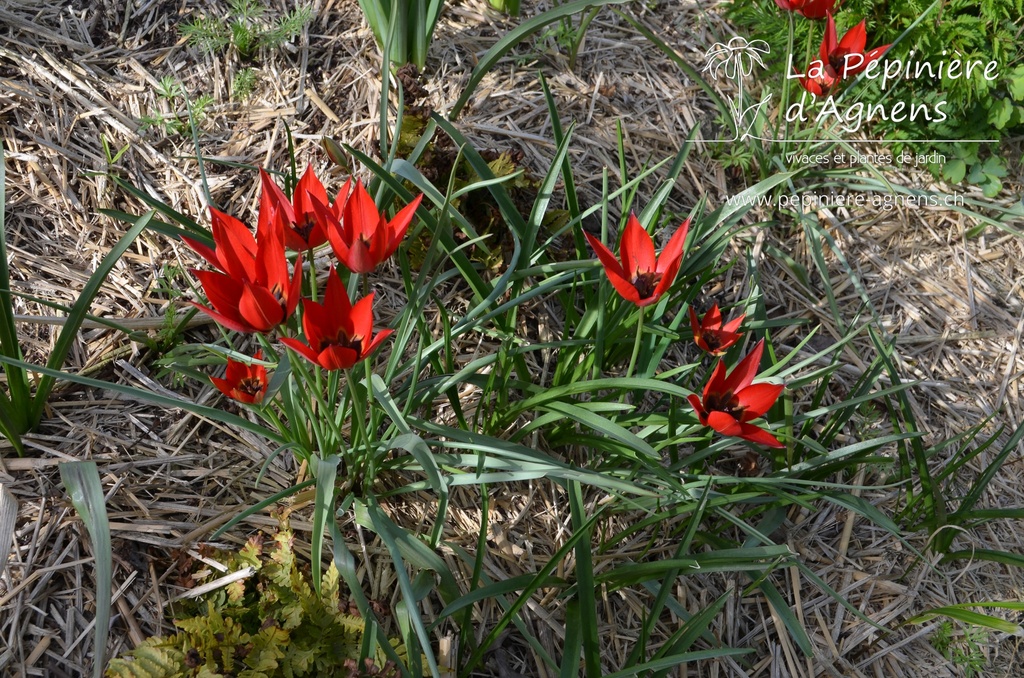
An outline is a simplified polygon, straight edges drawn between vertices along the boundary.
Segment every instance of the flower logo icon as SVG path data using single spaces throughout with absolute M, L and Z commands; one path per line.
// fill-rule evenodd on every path
M 731 79 L 748 76 L 753 72 L 754 62 L 762 68 L 766 68 L 760 55 L 770 53 L 770 47 L 764 40 L 747 41 L 744 37 L 736 36 L 729 40 L 728 44 L 716 43 L 709 48 L 705 55 L 706 64 L 702 72 L 710 72 L 713 77 L 719 77 L 719 72 L 724 69 L 725 75 Z

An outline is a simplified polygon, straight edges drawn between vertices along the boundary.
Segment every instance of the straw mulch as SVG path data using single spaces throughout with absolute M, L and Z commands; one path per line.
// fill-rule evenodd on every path
M 327 169 L 318 141 L 326 134 L 371 154 L 376 143 L 379 55 L 355 0 L 317 0 L 314 21 L 300 37 L 259 61 L 257 89 L 246 102 L 231 99 L 229 85 L 242 64 L 234 57 L 205 55 L 185 44 L 175 27 L 198 11 L 225 17 L 226 3 L 109 2 L 63 4 L 5 0 L 0 3 L 0 133 L 8 159 L 7 219 L 13 290 L 68 305 L 125 226 L 97 213 L 103 207 L 141 215 L 146 207 L 114 186 L 104 173 L 115 172 L 183 213 L 202 219 L 207 207 L 191 138 L 139 127 L 143 116 L 185 112 L 156 94 L 161 79 L 172 75 L 191 96 L 213 95 L 199 139 L 205 158 L 285 168 L 287 123 L 296 142 L 299 161 Z M 165 612 L 177 594 L 178 562 L 241 508 L 293 484 L 297 470 L 281 455 L 257 489 L 255 475 L 271 449 L 264 441 L 195 417 L 115 394 L 67 385 L 56 392 L 40 433 L 27 437 L 31 458 L 0 457 L 0 517 L 10 508 L 13 537 L 0 545 L 8 557 L 0 575 L 0 673 L 15 676 L 78 676 L 91 667 L 94 576 L 89 542 L 59 482 L 57 464 L 68 459 L 94 459 L 101 469 L 114 542 L 115 617 L 108 652 L 123 652 L 149 635 L 170 631 Z M 738 262 L 753 248 L 771 318 L 809 319 L 824 340 L 841 336 L 822 290 L 830 283 L 846 319 L 862 313 L 866 296 L 880 325 L 895 336 L 903 374 L 920 382 L 911 393 L 918 420 L 932 443 L 992 416 L 990 430 L 1022 420 L 1023 243 L 996 230 L 967 240 L 972 221 L 947 210 L 901 210 L 824 213 L 839 251 L 826 250 L 831 279 L 805 285 L 766 251 L 776 247 L 813 272 L 809 245 L 799 230 L 758 231 L 734 245 Z M 749 664 L 726 660 L 689 666 L 681 676 L 948 676 L 958 671 L 927 642 L 939 623 L 900 626 L 911 614 L 953 602 L 1021 599 L 1024 579 L 1016 569 L 984 563 L 916 564 L 912 552 L 884 530 L 832 505 L 814 513 L 794 509 L 783 538 L 827 583 L 888 632 L 866 625 L 791 568 L 773 580 L 811 634 L 817 656 L 804 659 L 761 596 L 740 594 L 747 582 L 729 575 L 680 578 L 675 598 L 693 612 L 728 590 L 736 591 L 712 629 L 724 644 L 755 648 Z M 544 71 L 565 120 L 577 121 L 571 161 L 587 202 L 599 201 L 603 169 L 617 173 L 615 122 L 622 121 L 629 172 L 676 153 L 695 124 L 712 140 L 715 113 L 698 88 L 630 26 L 606 10 L 593 23 L 573 71 L 552 37 L 522 44 L 485 79 L 458 125 L 477 145 L 522 152 L 524 165 L 542 174 L 555 150 L 537 72 Z M 92 312 L 144 329 L 160 328 L 165 314 L 191 297 L 181 271 L 197 263 L 192 254 L 157 234 L 146 233 L 133 245 L 104 286 Z M 532 571 L 559 547 L 570 521 L 564 499 L 550 483 L 492 488 L 490 576 L 497 579 Z M 474 0 L 448 7 L 435 38 L 425 85 L 429 103 L 444 111 L 455 100 L 481 54 L 514 24 Z M 66 368 L 112 381 L 174 392 L 199 402 L 226 406 L 207 384 L 158 382 L 157 353 L 104 328 L 86 327 Z M 708 7 L 648 3 L 627 9 L 698 67 L 708 46 L 731 36 L 729 27 Z M 603 593 L 599 613 L 607 668 L 621 666 L 651 598 L 632 590 Z M 705 197 L 713 208 L 740 189 L 700 146 L 690 157 L 670 203 L 681 214 Z M 251 217 L 258 185 L 251 174 L 210 162 L 205 167 L 213 199 L 242 217 Z M 55 337 L 51 308 L 19 297 L 23 346 L 30 360 L 44 361 Z M 520 638 L 510 634 L 490 656 L 486 676 L 549 676 Z M 473 550 L 480 519 L 477 496 L 456 492 L 445 539 Z M 556 648 L 564 634 L 561 600 L 536 597 L 522 612 L 532 631 Z M 957 536 L 957 547 L 1021 551 L 1023 538 L 1013 524 L 993 523 Z M 986 506 L 1021 505 L 1021 456 L 1014 453 L 988 489 Z M 982 645 L 992 675 L 1010 675 L 1024 657 L 1016 639 L 990 633 Z M 384 551 L 372 540 L 365 549 L 368 594 L 387 604 L 394 589 Z M 871 350 L 866 336 L 847 349 L 836 388 L 854 382 Z M 738 265 L 707 296 L 733 300 L 752 282 Z M 393 504 L 395 518 L 413 526 L 432 520 L 431 501 Z M 270 513 L 253 517 L 223 538 L 222 545 L 238 545 L 254 530 L 277 525 Z M 623 545 L 594 564 L 600 570 L 639 553 L 644 543 Z M 900 493 L 895 488 L 862 492 L 884 511 L 895 510 Z M 403 302 L 389 293 L 387 272 L 376 284 L 386 316 Z M 795 347 L 808 326 L 779 331 L 777 341 Z M 107 165 L 101 139 L 113 150 L 130 146 L 113 168 Z M 292 513 L 292 527 L 308 536 L 303 504 Z M 931 177 L 912 173 L 897 180 L 924 187 Z M 204 342 L 215 335 L 200 325 L 187 338 Z M 970 467 L 968 476 L 985 466 L 991 450 Z M 654 189 L 653 179 L 640 190 L 639 206 Z M 910 544 L 923 551 L 928 536 L 914 535 Z M 655 631 L 663 639 L 674 629 L 666 622 Z M 880 477 L 863 474 L 851 480 L 877 482 Z M 271 14 L 288 9 L 274 0 Z

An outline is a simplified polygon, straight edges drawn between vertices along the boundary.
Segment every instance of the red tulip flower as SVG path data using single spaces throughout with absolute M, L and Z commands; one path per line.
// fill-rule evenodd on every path
M 737 342 L 742 335 L 737 330 L 746 315 L 742 315 L 723 325 L 723 318 L 716 303 L 699 321 L 692 305 L 689 309 L 691 326 L 695 343 L 706 352 L 716 356 L 724 354 L 728 348 Z
M 613 253 L 597 238 L 585 233 L 586 238 L 603 265 L 610 282 L 623 298 L 641 307 L 656 303 L 672 285 L 680 267 L 684 244 L 690 223 L 689 218 L 677 229 L 660 255 L 656 257 L 653 240 L 632 213 L 623 231 L 620 248 L 622 261 L 621 265 Z
M 285 245 L 288 249 L 300 252 L 315 248 L 327 242 L 326 227 L 314 205 L 318 203 L 324 207 L 333 224 L 340 219 L 349 190 L 350 180 L 343 186 L 335 203 L 331 204 L 326 190 L 311 168 L 307 168 L 295 187 L 291 202 L 264 169 L 260 169 L 262 188 L 260 208 L 261 223 L 279 222 L 284 233 Z
M 760 363 L 764 344 L 762 339 L 749 354 L 726 376 L 724 363 L 719 360 L 700 398 L 695 395 L 688 396 L 688 400 L 696 413 L 701 424 L 707 426 L 724 435 L 737 437 L 771 447 L 780 448 L 784 446 L 775 436 L 759 427 L 748 422 L 761 416 L 774 404 L 784 387 L 767 383 L 752 384 Z
M 327 237 L 336 256 L 352 272 L 363 274 L 372 272 L 378 265 L 392 256 L 406 233 L 416 210 L 422 199 L 422 194 L 398 212 L 389 223 L 379 211 L 373 199 L 358 180 L 354 190 L 345 205 L 340 225 L 335 218 L 327 230 Z
M 802 15 L 809 19 L 820 19 L 825 18 L 827 13 L 832 11 L 838 3 L 837 0 L 775 0 L 775 4 L 782 9 L 786 11 L 793 11 Z
M 323 304 L 303 299 L 303 329 L 308 345 L 291 338 L 281 338 L 282 342 L 311 362 L 329 370 L 348 369 L 367 357 L 391 334 L 393 330 L 383 330 L 373 338 L 372 294 L 351 305 L 344 285 L 332 266 Z
M 210 208 L 215 249 L 186 237 L 182 240 L 221 272 L 192 270 L 200 281 L 212 308 L 191 302 L 226 328 L 241 332 L 266 332 L 285 321 L 295 310 L 300 295 L 301 275 L 301 256 L 296 260 L 293 276 L 289 278 L 281 229 L 265 222 L 264 212 L 260 213 L 259 242 L 237 218 Z
M 215 387 L 228 397 L 240 402 L 248 404 L 257 404 L 261 402 L 265 394 L 268 384 L 267 370 L 264 366 L 255 364 L 248 364 L 228 358 L 225 378 L 210 377 L 211 381 Z M 262 359 L 262 351 L 258 351 L 254 357 L 257 361 Z
M 809 92 L 816 96 L 828 96 L 837 88 L 842 81 L 860 73 L 871 63 L 881 57 L 891 45 L 885 45 L 865 52 L 867 38 L 865 21 L 861 22 L 847 32 L 842 39 L 838 39 L 834 19 L 828 12 L 826 31 L 820 47 L 820 59 L 810 64 L 805 75 L 800 78 L 801 85 Z

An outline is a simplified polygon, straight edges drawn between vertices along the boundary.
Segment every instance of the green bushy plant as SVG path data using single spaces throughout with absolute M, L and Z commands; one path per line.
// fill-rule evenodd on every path
M 190 100 L 180 83 L 170 75 L 161 79 L 155 93 L 165 104 L 167 111 L 157 110 L 151 111 L 140 118 L 140 131 L 157 128 L 167 135 L 186 134 L 190 128 L 190 119 L 198 127 L 205 121 L 208 109 L 213 102 L 213 97 L 208 94 L 199 95 L 194 100 Z
M 966 678 L 972 678 L 981 674 L 987 664 L 987 660 L 981 645 L 987 641 L 987 634 L 983 629 L 975 627 L 967 627 L 961 631 L 955 628 L 952 622 L 945 620 L 940 625 L 931 638 L 930 642 L 942 656 L 956 664 L 961 670 Z
M 230 48 L 234 49 L 243 61 L 252 61 L 262 48 L 276 48 L 299 34 L 312 17 L 312 9 L 308 7 L 297 7 L 282 17 L 272 20 L 266 18 L 266 8 L 257 0 L 230 0 L 228 21 L 212 16 L 198 17 L 182 25 L 180 32 L 188 38 L 190 44 L 197 46 L 209 53 Z
M 338 570 L 332 565 L 323 576 L 318 594 L 310 584 L 309 578 L 299 567 L 294 548 L 294 534 L 285 523 L 267 545 L 261 535 L 251 538 L 240 551 L 211 554 L 231 572 L 247 570 L 252 573 L 210 593 L 202 602 L 184 607 L 174 623 L 179 632 L 167 637 L 150 638 L 123 657 L 111 661 L 106 674 L 110 678 L 235 675 L 250 678 L 270 678 L 278 676 L 399 676 L 397 669 L 386 660 L 358 662 L 365 625 L 340 594 L 342 587 Z M 392 644 L 402 653 L 398 642 Z

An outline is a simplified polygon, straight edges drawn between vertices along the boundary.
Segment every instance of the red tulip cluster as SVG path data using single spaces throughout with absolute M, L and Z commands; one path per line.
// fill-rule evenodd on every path
M 749 422 L 765 414 L 775 402 L 783 389 L 783 385 L 753 384 L 760 362 L 764 343 L 762 339 L 750 353 L 726 376 L 724 361 L 719 359 L 701 397 L 692 394 L 688 399 L 702 425 L 709 426 L 719 433 L 778 448 L 784 446 L 774 435 Z M 653 240 L 632 213 L 622 234 L 619 258 L 598 239 L 589 234 L 585 235 L 603 266 L 610 283 L 623 298 L 641 308 L 658 302 L 673 284 L 681 266 L 685 240 L 690 224 L 689 218 L 676 230 L 660 255 L 656 255 Z M 700 320 L 691 306 L 689 313 L 695 343 L 711 355 L 720 356 L 743 336 L 737 331 L 745 316 L 741 315 L 725 323 L 716 303 Z
M 784 447 L 775 436 L 748 422 L 765 414 L 775 402 L 783 389 L 783 385 L 753 384 L 763 351 L 764 339 L 726 376 L 724 363 L 720 357 L 700 398 L 692 394 L 688 399 L 700 422 L 724 435 L 738 437 L 772 447 Z M 743 336 L 737 331 L 745 315 L 741 315 L 724 324 L 717 303 L 699 320 L 692 306 L 689 311 L 694 343 L 713 356 L 720 356 Z
M 702 396 L 690 395 L 688 400 L 702 425 L 709 426 L 722 435 L 738 437 L 775 448 L 785 447 L 774 435 L 749 422 L 765 414 L 776 401 L 784 387 L 767 383 L 753 384 L 761 359 L 764 343 L 763 338 L 748 355 L 727 375 L 723 361 L 719 359 L 713 372 L 704 389 Z
M 784 10 L 798 13 L 809 19 L 827 19 L 826 30 L 819 51 L 820 58 L 810 63 L 803 74 L 797 73 L 801 85 L 816 97 L 830 95 L 838 88 L 841 82 L 859 74 L 886 52 L 890 45 L 874 48 L 865 52 L 867 38 L 866 21 L 862 21 L 844 34 L 843 39 L 838 39 L 833 13 L 838 5 L 837 0 L 775 0 L 776 5 Z
M 391 220 L 386 220 L 361 182 L 346 182 L 333 204 L 329 199 L 326 189 L 310 168 L 305 171 L 290 200 L 265 171 L 261 171 L 262 191 L 255 237 L 240 220 L 211 207 L 214 248 L 190 238 L 182 239 L 217 270 L 194 270 L 209 301 L 209 307 L 192 302 L 225 328 L 244 333 L 267 333 L 282 326 L 296 310 L 301 296 L 302 253 L 329 242 L 338 261 L 353 273 L 368 274 L 393 254 L 406 233 L 423 195 L 417 197 Z M 369 356 L 391 332 L 386 330 L 372 337 L 372 294 L 352 304 L 340 279 L 332 267 L 323 304 L 303 299 L 302 325 L 307 345 L 291 337 L 281 340 L 311 362 L 330 370 L 347 369 Z M 259 403 L 267 386 L 265 368 L 229 360 L 225 379 L 214 379 L 214 385 L 231 398 L 247 403 Z M 285 248 L 299 252 L 290 273 Z

